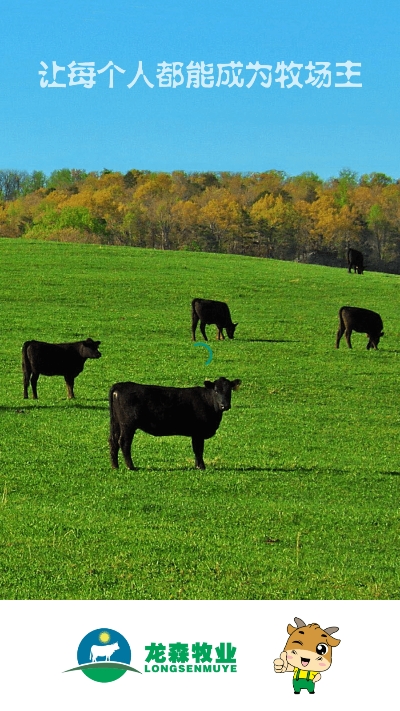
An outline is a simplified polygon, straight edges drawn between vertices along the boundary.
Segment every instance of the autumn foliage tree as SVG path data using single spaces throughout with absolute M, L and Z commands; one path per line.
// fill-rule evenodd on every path
M 337 176 L 325 181 L 311 171 L 293 177 L 277 170 L 249 174 L 175 171 L 171 173 L 132 169 L 124 174 L 107 169 L 98 173 L 77 169 L 61 168 L 47 176 L 41 171 L 0 170 L 0 237 L 90 242 L 162 249 L 182 249 L 226 252 L 287 259 L 307 259 L 310 253 L 328 254 L 340 264 L 349 245 L 365 252 L 369 266 L 389 265 L 400 271 L 400 224 L 400 182 L 383 173 L 376 172 L 359 177 L 350 168 L 344 168 Z

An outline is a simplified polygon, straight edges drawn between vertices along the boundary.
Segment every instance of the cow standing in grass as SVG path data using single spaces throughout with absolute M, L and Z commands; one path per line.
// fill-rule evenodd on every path
M 83 369 L 86 360 L 90 358 L 97 359 L 101 357 L 98 347 L 100 343 L 89 338 L 83 341 L 68 343 L 54 344 L 33 340 L 25 342 L 22 349 L 22 359 L 24 398 L 28 398 L 28 388 L 31 383 L 33 399 L 37 399 L 37 382 L 40 375 L 52 376 L 57 375 L 64 377 L 67 388 L 68 398 L 74 398 L 74 380 Z
M 230 340 L 234 338 L 234 333 L 238 323 L 233 323 L 231 317 L 228 305 L 224 302 L 197 298 L 192 300 L 192 340 L 196 341 L 196 327 L 200 319 L 200 330 L 206 342 L 208 340 L 206 335 L 205 326 L 208 324 L 215 324 L 218 330 L 217 335 L 218 340 L 224 339 L 223 331 L 224 327 Z
M 367 309 L 355 307 L 343 306 L 339 311 L 339 326 L 336 338 L 336 348 L 339 348 L 340 339 L 344 333 L 348 347 L 352 349 L 351 340 L 351 335 L 353 330 L 358 332 L 367 334 L 368 342 L 366 348 L 368 349 L 372 348 L 377 349 L 380 338 L 384 335 L 383 330 L 383 323 L 379 314 L 373 311 Z
M 321 672 L 325 671 L 332 665 L 332 648 L 339 645 L 340 640 L 334 638 L 330 635 L 338 631 L 339 627 L 330 627 L 323 630 L 316 622 L 306 625 L 304 621 L 295 617 L 296 628 L 288 623 L 287 630 L 289 637 L 279 658 L 274 660 L 274 669 L 276 673 L 293 672 L 293 686 L 295 694 L 300 694 L 301 689 L 305 689 L 311 694 L 315 694 L 315 683 L 321 679 Z
M 363 254 L 359 251 L 353 248 L 349 248 L 347 254 L 348 266 L 348 270 L 350 274 L 353 267 L 354 269 L 354 273 L 363 274 L 364 269 L 363 260 Z
M 232 381 L 222 377 L 213 382 L 206 380 L 203 387 L 180 388 L 138 384 L 131 382 L 123 382 L 113 385 L 109 394 L 110 416 L 110 436 L 109 440 L 112 468 L 118 468 L 118 453 L 121 448 L 127 468 L 131 470 L 135 469 L 131 455 L 131 446 L 137 428 L 153 436 L 164 436 L 177 435 L 191 437 L 193 450 L 195 457 L 195 467 L 204 470 L 205 466 L 203 458 L 204 441 L 214 436 L 220 424 L 223 413 L 231 408 L 231 392 L 238 389 L 241 381 L 237 379 Z

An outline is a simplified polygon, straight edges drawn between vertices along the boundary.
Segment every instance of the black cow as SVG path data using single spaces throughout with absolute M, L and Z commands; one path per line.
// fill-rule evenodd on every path
M 378 313 L 367 309 L 355 307 L 343 306 L 339 311 L 339 326 L 336 338 L 336 348 L 339 348 L 340 340 L 344 332 L 349 349 L 351 346 L 351 334 L 353 330 L 362 333 L 366 333 L 368 338 L 367 349 L 373 348 L 377 349 L 380 338 L 384 335 L 382 319 Z
M 192 340 L 195 341 L 196 339 L 195 333 L 198 322 L 200 319 L 200 329 L 205 341 L 208 341 L 204 327 L 208 324 L 215 324 L 218 330 L 217 337 L 218 340 L 224 339 L 223 328 L 225 328 L 229 338 L 233 340 L 235 330 L 238 324 L 233 323 L 231 317 L 228 305 L 224 302 L 197 298 L 192 300 Z
M 231 391 L 237 389 L 242 382 L 238 379 L 231 381 L 222 377 L 214 382 L 206 380 L 203 387 L 180 388 L 138 384 L 131 382 L 124 382 L 113 385 L 109 393 L 110 413 L 110 436 L 109 440 L 112 468 L 118 468 L 118 452 L 121 448 L 127 468 L 131 470 L 135 469 L 131 456 L 131 447 L 134 435 L 138 429 L 155 436 L 181 435 L 191 437 L 196 467 L 203 470 L 205 466 L 203 458 L 204 441 L 214 436 L 220 424 L 223 413 L 231 408 Z
M 354 269 L 354 273 L 363 274 L 364 269 L 363 260 L 363 254 L 359 251 L 353 248 L 349 248 L 347 254 L 348 266 L 348 270 L 350 274 L 353 267 Z
M 50 376 L 57 375 L 64 376 L 67 387 L 68 397 L 74 399 L 74 379 L 82 372 L 85 362 L 88 358 L 100 359 L 101 353 L 97 350 L 100 343 L 89 338 L 83 341 L 68 343 L 54 344 L 33 340 L 25 342 L 22 349 L 22 362 L 24 389 L 24 398 L 28 398 L 29 382 L 32 386 L 33 398 L 37 400 L 37 391 L 36 386 L 40 374 Z

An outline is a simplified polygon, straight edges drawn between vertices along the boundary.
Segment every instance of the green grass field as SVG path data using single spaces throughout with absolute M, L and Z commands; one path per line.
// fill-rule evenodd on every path
M 0 598 L 26 599 L 394 599 L 399 597 L 399 453 L 400 277 L 382 274 L 349 275 L 346 270 L 227 255 L 151 251 L 131 248 L 32 242 L 2 239 L 0 243 L 1 279 L 0 409 L 1 419 L 0 450 Z M 111 471 L 108 449 L 109 416 L 107 398 L 110 385 L 121 380 L 188 387 L 221 376 L 243 380 L 215 437 L 205 443 L 206 472 L 195 471 L 189 438 L 155 438 L 139 432 L 133 442 L 133 460 L 140 470 L 127 472 L 121 458 L 119 471 Z M 75 383 L 76 401 L 67 401 L 63 378 L 39 378 L 38 401 L 22 399 L 21 345 L 32 338 L 54 342 L 80 340 L 90 336 L 101 341 L 102 359 L 88 362 Z M 214 325 L 206 328 L 215 358 L 206 366 L 207 350 L 193 347 L 190 335 L 190 301 L 197 296 L 228 301 L 237 328 L 235 340 L 216 342 Z M 370 308 L 381 313 L 385 332 L 378 351 L 366 351 L 366 336 L 353 333 L 353 350 L 348 349 L 343 337 L 339 351 L 334 348 L 338 308 L 346 304 Z

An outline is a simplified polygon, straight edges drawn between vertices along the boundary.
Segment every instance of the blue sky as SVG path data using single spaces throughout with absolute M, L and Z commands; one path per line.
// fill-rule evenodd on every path
M 379 171 L 400 178 L 399 128 L 400 124 L 399 58 L 400 4 L 392 0 L 377 2 L 337 0 L 329 5 L 318 0 L 275 2 L 269 0 L 246 2 L 231 0 L 140 1 L 44 0 L 40 2 L 16 0 L 12 3 L 1 2 L 0 88 L 0 167 L 49 173 L 56 168 L 111 169 L 124 172 L 132 168 L 162 170 L 255 172 L 271 169 L 283 170 L 292 175 L 311 170 L 328 179 L 346 166 L 361 174 Z M 186 88 L 187 66 L 191 61 L 212 64 L 216 83 L 219 63 L 243 62 L 244 87 Z M 69 63 L 95 62 L 95 72 L 111 61 L 126 73 L 114 72 L 114 89 L 109 89 L 109 71 L 95 76 L 96 84 L 91 88 L 69 85 Z M 159 88 L 156 76 L 158 62 L 183 62 L 184 85 L 174 88 Z M 361 62 L 361 75 L 351 80 L 363 83 L 362 88 L 337 88 L 336 62 Z M 330 62 L 332 86 L 318 88 L 304 83 L 309 73 L 303 68 L 310 62 Z M 282 88 L 277 81 L 277 63 L 303 63 L 299 78 L 304 87 Z M 244 67 L 254 61 L 272 65 L 272 87 L 262 88 L 259 77 L 251 88 L 246 87 L 253 73 Z M 40 88 L 41 60 L 49 66 L 46 78 L 52 81 L 52 61 L 67 69 L 56 74 L 58 83 L 67 83 L 66 88 Z M 141 77 L 132 89 L 126 88 L 137 73 L 139 60 L 154 89 L 149 88 Z

